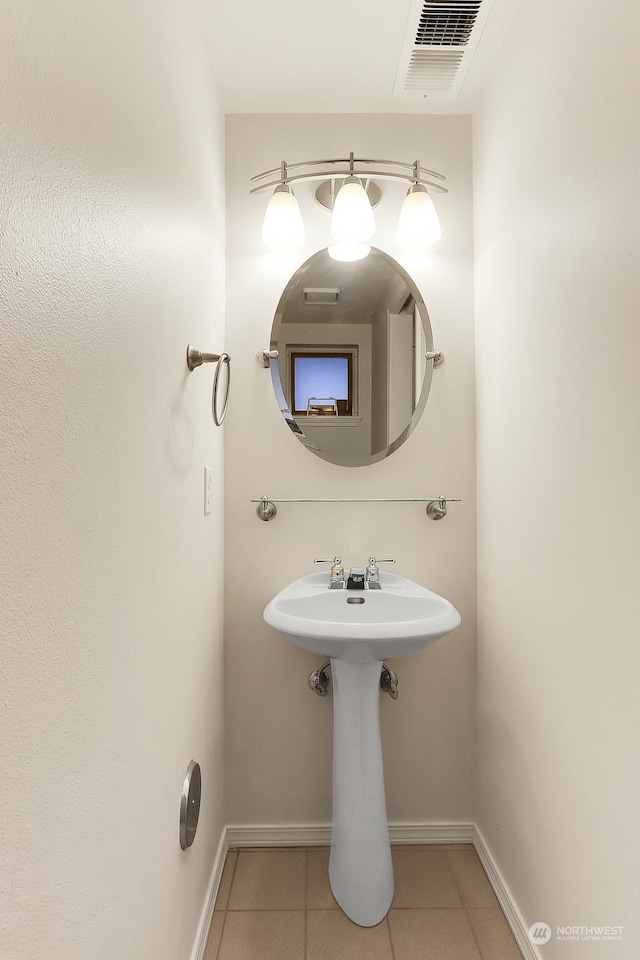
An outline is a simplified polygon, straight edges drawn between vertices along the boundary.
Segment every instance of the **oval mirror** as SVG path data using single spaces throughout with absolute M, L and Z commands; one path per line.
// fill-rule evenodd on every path
M 334 261 L 324 249 L 315 254 L 294 273 L 281 296 L 272 327 L 270 349 L 278 354 L 270 362 L 274 391 L 283 416 L 293 433 L 311 452 L 325 460 L 343 466 L 363 466 L 388 457 L 407 439 L 421 417 L 430 389 L 433 365 L 425 355 L 434 348 L 427 309 L 414 282 L 402 267 L 390 256 L 374 247 L 364 260 L 348 262 Z

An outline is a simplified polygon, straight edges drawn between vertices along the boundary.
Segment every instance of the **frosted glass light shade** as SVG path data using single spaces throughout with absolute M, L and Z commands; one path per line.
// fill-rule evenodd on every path
M 368 256 L 371 251 L 371 246 L 365 243 L 342 241 L 328 246 L 327 250 L 329 255 L 333 260 L 345 262 L 355 261 L 363 259 Z
M 398 225 L 398 240 L 403 244 L 415 247 L 428 246 L 438 241 L 441 236 L 441 229 L 435 205 L 423 184 L 415 184 L 408 192 L 401 209 Z
M 262 230 L 262 241 L 269 247 L 275 250 L 282 251 L 292 250 L 301 245 L 304 240 L 304 227 L 302 217 L 298 203 L 290 187 L 282 183 L 276 189 L 268 204 L 265 214 Z
M 334 204 L 331 223 L 331 235 L 336 241 L 359 242 L 367 240 L 375 233 L 375 220 L 370 202 L 360 180 L 354 176 L 348 176 L 337 193 Z

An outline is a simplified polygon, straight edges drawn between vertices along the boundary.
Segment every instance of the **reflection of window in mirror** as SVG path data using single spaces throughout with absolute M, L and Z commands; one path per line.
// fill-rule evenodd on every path
M 354 358 L 356 347 L 347 351 L 329 351 L 325 349 L 307 349 L 290 351 L 290 363 L 291 409 L 295 416 L 324 416 L 328 415 L 349 416 L 354 415 Z

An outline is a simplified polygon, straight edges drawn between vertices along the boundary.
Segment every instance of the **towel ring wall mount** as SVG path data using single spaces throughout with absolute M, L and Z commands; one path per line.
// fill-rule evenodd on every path
M 216 366 L 214 374 L 212 393 L 212 417 L 216 426 L 221 426 L 226 416 L 229 396 L 231 375 L 230 363 L 231 359 L 229 354 L 225 352 L 219 354 L 203 352 L 189 344 L 186 353 L 187 366 L 191 372 L 203 364 L 215 362 Z M 227 370 L 225 385 L 225 391 L 221 410 L 219 411 L 218 397 L 221 371 L 226 364 Z

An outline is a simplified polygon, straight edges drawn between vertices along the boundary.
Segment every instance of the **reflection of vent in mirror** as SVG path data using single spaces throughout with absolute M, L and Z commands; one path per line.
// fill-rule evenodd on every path
M 304 288 L 303 293 L 304 303 L 321 304 L 325 304 L 332 305 L 337 303 L 340 293 L 339 288 Z
M 415 41 L 415 45 L 448 46 L 461 46 L 467 44 L 483 0 L 436 0 L 426 0 L 421 14 Z

